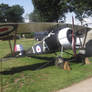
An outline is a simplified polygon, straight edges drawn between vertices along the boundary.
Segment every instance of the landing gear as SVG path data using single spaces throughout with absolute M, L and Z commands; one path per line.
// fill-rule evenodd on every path
M 71 70 L 70 66 L 69 61 L 64 61 L 64 59 L 63 58 L 59 56 L 59 57 L 56 58 L 55 65 L 58 67 L 62 68 L 62 69 L 70 71 Z
M 64 62 L 63 58 L 59 56 L 60 57 L 57 57 L 55 61 L 55 65 L 61 68 L 64 68 Z
M 85 57 L 85 64 L 90 64 L 90 62 L 88 58 L 89 57 Z
M 62 58 L 64 50 L 63 45 L 61 48 L 61 55 L 59 57 L 55 52 L 55 54 L 57 57 L 55 61 L 55 65 L 58 67 L 62 68 L 62 69 L 70 71 L 71 70 L 70 65 L 68 60 L 64 60 L 64 58 Z M 69 54 L 69 53 L 68 52 L 68 54 Z

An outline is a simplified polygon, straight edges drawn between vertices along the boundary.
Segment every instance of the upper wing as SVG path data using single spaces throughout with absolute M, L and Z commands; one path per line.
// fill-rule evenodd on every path
M 40 23 L 36 23 L 35 22 L 31 23 L 17 23 L 19 24 L 15 23 L 5 23 L 7 24 L 3 23 L 5 24 L 0 24 L 0 39 L 1 39 L 8 36 L 13 35 L 16 33 L 14 32 L 19 33 L 25 33 L 36 32 L 40 32 L 49 30 L 50 32 L 50 28 L 51 29 L 55 27 L 58 27 L 56 28 L 61 27 L 71 27 L 72 29 L 72 25 L 70 24 L 55 23 L 42 23 L 44 22 Z M 75 29 L 79 30 L 79 29 L 84 27 L 80 26 L 75 26 Z
M 7 35 L 11 36 L 9 35 L 13 35 L 16 33 L 14 32 L 19 33 L 24 33 L 37 32 L 45 31 L 51 28 L 56 25 L 58 24 L 56 23 L 18 23 L 20 24 L 14 23 L 8 23 L 10 24 L 6 23 L 2 23 L 4 24 L 0 24 L 0 38 L 3 38 L 9 36 Z

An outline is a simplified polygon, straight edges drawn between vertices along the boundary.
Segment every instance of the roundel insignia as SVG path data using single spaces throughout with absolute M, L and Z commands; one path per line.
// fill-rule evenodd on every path
M 38 44 L 36 47 L 36 51 L 37 53 L 41 53 L 41 48 Z
M 7 35 L 12 32 L 16 30 L 15 29 L 18 27 L 16 25 L 12 24 L 6 24 L 4 25 L 0 25 L 0 36 L 4 36 Z

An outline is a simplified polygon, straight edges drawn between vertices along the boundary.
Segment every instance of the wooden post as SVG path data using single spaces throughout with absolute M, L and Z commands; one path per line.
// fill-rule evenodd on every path
M 85 64 L 90 64 L 90 62 L 88 58 L 89 57 L 85 57 Z
M 71 70 L 70 65 L 68 61 L 65 61 L 64 64 L 64 70 L 66 70 L 70 71 Z

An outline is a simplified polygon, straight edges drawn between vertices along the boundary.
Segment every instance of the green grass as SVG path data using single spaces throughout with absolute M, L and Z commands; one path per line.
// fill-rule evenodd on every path
M 40 66 L 49 61 L 52 61 L 55 57 L 55 55 L 53 54 L 43 54 L 45 55 L 41 55 L 34 57 L 36 58 L 31 57 L 27 57 L 15 58 L 8 60 L 4 62 L 2 62 L 2 73 L 0 79 L 2 76 L 2 85 L 1 85 L 0 86 L 1 87 L 3 88 L 3 92 L 54 92 L 58 90 L 74 84 L 75 83 L 80 82 L 80 81 L 92 76 L 92 64 L 88 65 L 81 65 L 81 63 L 71 63 L 71 66 L 72 70 L 70 71 L 65 71 L 62 69 L 57 67 L 52 64 L 43 68 L 39 69 Z M 10 52 L 8 47 L 8 42 L 6 41 L 1 41 L 0 44 L 0 58 L 4 56 L 4 55 L 9 53 Z M 36 42 L 33 40 L 27 39 L 21 39 L 23 40 L 18 40 L 17 43 L 20 44 L 20 43 L 23 44 L 24 49 L 26 49 L 32 46 Z M 65 54 L 65 57 L 67 57 L 69 56 Z M 89 59 L 92 61 L 92 58 Z M 0 65 L 1 67 L 1 63 L 0 61 Z M 0 70 L 1 72 L 1 68 Z M 0 85 L 1 83 L 0 81 Z

